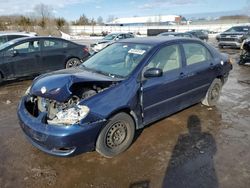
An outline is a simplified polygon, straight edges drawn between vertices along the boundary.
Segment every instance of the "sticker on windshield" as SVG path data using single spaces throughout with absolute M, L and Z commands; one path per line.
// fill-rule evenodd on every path
M 134 54 L 143 55 L 145 52 L 145 50 L 135 49 L 131 49 L 127 52 L 130 53 Z

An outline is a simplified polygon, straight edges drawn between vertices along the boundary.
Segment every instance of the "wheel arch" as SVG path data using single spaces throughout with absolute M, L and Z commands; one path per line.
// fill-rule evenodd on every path
M 214 79 L 220 79 L 223 85 L 225 83 L 225 79 L 223 75 L 219 75 Z
M 121 108 L 114 111 L 108 115 L 107 119 L 109 119 L 113 116 L 119 113 L 123 113 L 122 112 L 127 114 L 133 119 L 135 126 L 136 131 L 138 128 L 139 130 L 139 123 L 138 118 L 135 112 L 128 107 L 123 107 L 125 108 Z
M 65 68 L 68 61 L 69 60 L 73 58 L 77 58 L 80 62 L 81 60 L 79 57 L 75 56 L 71 55 L 73 56 L 70 56 L 66 57 L 64 64 Z

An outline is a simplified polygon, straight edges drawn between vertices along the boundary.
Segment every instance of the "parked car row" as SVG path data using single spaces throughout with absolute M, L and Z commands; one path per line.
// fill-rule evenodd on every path
M 176 37 L 181 37 L 196 38 L 206 41 L 208 40 L 208 32 L 205 30 L 191 30 L 193 31 L 183 32 L 167 32 L 161 33 L 158 35 L 156 36 L 161 36 Z

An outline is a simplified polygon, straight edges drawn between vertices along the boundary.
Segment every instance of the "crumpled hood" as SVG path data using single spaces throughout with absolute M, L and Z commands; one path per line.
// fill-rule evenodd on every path
M 51 99 L 60 102 L 64 102 L 68 100 L 71 96 L 72 94 L 70 90 L 70 88 L 74 83 L 95 82 L 105 81 L 106 82 L 108 81 L 113 82 L 118 81 L 117 79 L 85 70 L 80 68 L 71 68 L 73 69 L 62 70 L 53 72 L 46 74 L 40 76 L 34 80 L 30 90 L 30 94 L 33 95 Z

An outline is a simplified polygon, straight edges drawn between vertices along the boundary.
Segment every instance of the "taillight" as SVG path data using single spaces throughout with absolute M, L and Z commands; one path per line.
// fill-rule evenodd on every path
M 84 46 L 83 51 L 89 53 L 89 50 L 86 46 L 85 48 Z

